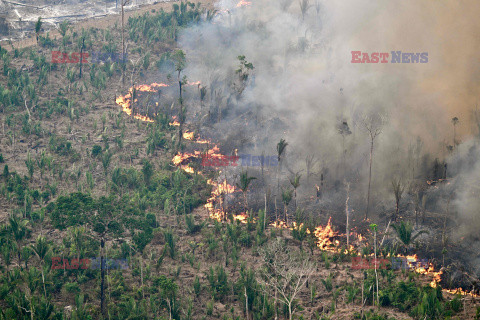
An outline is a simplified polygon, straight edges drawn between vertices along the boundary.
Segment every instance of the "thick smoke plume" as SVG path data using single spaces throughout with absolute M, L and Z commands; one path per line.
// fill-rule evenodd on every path
M 181 47 L 186 51 L 188 63 L 185 73 L 190 79 L 199 80 L 207 87 L 207 99 L 210 110 L 223 109 L 222 121 L 214 125 L 220 136 L 239 136 L 242 129 L 247 142 L 234 146 L 244 152 L 276 154 L 275 145 L 282 138 L 288 139 L 288 167 L 293 171 L 305 170 L 305 157 L 314 154 L 317 160 L 316 171 L 324 173 L 330 185 L 348 180 L 354 183 L 360 212 L 366 193 L 370 140 L 366 126 L 373 118 L 382 119 L 381 132 L 375 140 L 372 190 L 375 200 L 375 209 L 380 215 L 393 206 L 391 182 L 395 176 L 411 187 L 415 180 L 438 178 L 438 174 L 431 174 L 431 164 L 435 158 L 449 162 L 448 177 L 455 175 L 455 193 L 451 202 L 459 223 L 480 220 L 480 204 L 476 195 L 471 193 L 479 188 L 480 155 L 474 141 L 478 131 L 478 123 L 472 115 L 480 92 L 480 42 L 478 38 L 480 1 L 439 2 L 411 0 L 390 2 L 351 1 L 288 1 L 252 0 L 251 5 L 237 7 L 237 1 L 223 0 L 217 4 L 218 11 L 212 21 L 187 29 L 180 38 Z M 351 50 L 370 53 L 398 51 L 414 53 L 428 52 L 428 63 L 389 63 L 367 64 L 352 63 Z M 242 93 L 233 94 L 238 88 L 235 71 L 239 66 L 238 56 L 243 56 L 255 66 Z M 346 122 L 352 134 L 340 134 L 339 129 Z M 441 199 L 433 207 L 443 207 L 447 200 Z M 469 235 L 477 229 L 462 228 Z M 451 124 L 454 117 L 459 119 L 458 125 Z

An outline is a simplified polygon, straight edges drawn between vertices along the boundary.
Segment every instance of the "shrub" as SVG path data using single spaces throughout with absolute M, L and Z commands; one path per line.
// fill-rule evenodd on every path
M 210 285 L 210 290 L 212 297 L 216 300 L 220 300 L 224 299 L 229 291 L 229 284 L 226 273 L 224 268 L 220 266 L 216 266 L 215 270 L 210 266 L 210 272 L 208 276 L 208 280 Z
M 206 222 L 204 222 L 200 224 L 195 224 L 194 220 L 193 215 L 185 215 L 185 221 L 187 229 L 187 231 L 189 234 L 193 234 L 199 232 L 203 227 L 205 223 Z
M 193 286 L 195 295 L 198 297 L 200 294 L 201 290 L 201 286 L 200 281 L 198 276 L 196 276 L 194 280 Z
M 67 283 L 65 284 L 65 288 L 66 292 L 71 293 L 77 294 L 80 293 L 80 288 L 78 284 L 79 283 L 73 282 L 71 283 Z
M 171 258 L 174 259 L 175 259 L 176 253 L 176 240 L 174 237 L 172 230 L 165 230 L 163 234 L 164 234 L 165 241 L 166 243 L 166 247 Z
M 102 151 L 102 147 L 99 145 L 94 145 L 91 152 L 92 152 L 92 156 L 95 157 L 99 155 Z

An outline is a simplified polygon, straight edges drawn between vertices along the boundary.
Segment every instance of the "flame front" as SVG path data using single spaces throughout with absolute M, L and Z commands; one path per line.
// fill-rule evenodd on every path
M 218 183 L 208 179 L 207 183 L 213 186 L 213 190 L 205 205 L 210 217 L 219 221 L 223 221 L 227 214 L 224 210 L 223 201 L 225 195 L 237 192 L 236 188 L 225 181 Z M 318 248 L 326 251 L 339 252 L 338 247 L 341 243 L 336 238 L 341 236 L 338 232 L 333 230 L 330 217 L 326 226 L 317 226 L 313 233 L 317 240 L 316 243 Z M 417 273 L 424 275 L 431 275 L 433 280 L 429 283 L 432 288 L 438 287 L 442 278 L 443 270 L 435 271 L 433 266 L 430 262 L 428 268 L 424 266 L 418 267 L 419 260 L 417 255 L 411 255 L 405 256 L 397 255 L 407 259 L 408 267 L 412 269 Z M 192 153 L 179 153 L 173 157 L 172 161 L 176 166 L 189 173 L 194 173 L 194 169 L 188 165 L 193 159 L 202 157 L 201 151 L 195 151 Z M 131 99 L 133 95 L 134 87 L 131 87 L 125 95 L 116 98 L 116 102 L 128 116 L 132 115 Z M 150 85 L 136 85 L 135 90 L 141 92 L 155 92 L 160 88 L 169 86 L 163 83 L 153 83 Z M 212 142 L 197 137 L 196 141 L 194 132 L 186 130 L 183 134 L 183 138 L 190 141 L 201 144 L 207 144 Z M 202 155 L 208 156 L 206 157 L 221 159 L 226 157 L 220 153 L 217 144 Z M 441 289 L 450 294 L 470 295 L 479 299 L 480 295 L 458 288 L 456 289 Z M 270 224 L 272 227 L 284 229 L 292 229 L 285 221 L 277 220 Z M 144 115 L 137 114 L 133 114 L 133 118 L 148 122 L 154 122 L 154 120 Z M 234 219 L 246 223 L 248 216 L 245 212 L 233 216 Z M 169 124 L 172 126 L 181 126 L 175 115 Z M 364 241 L 364 237 L 360 234 L 355 232 L 350 232 L 360 242 Z M 236 5 L 239 7 L 251 5 L 250 1 L 242 0 Z M 199 81 L 195 82 L 189 82 L 188 85 L 200 85 Z M 355 248 L 350 244 L 350 251 Z M 221 206 L 216 206 L 218 200 Z M 320 187 L 315 185 L 318 192 Z M 430 181 L 427 181 L 428 184 L 434 184 Z M 296 228 L 295 222 L 293 228 Z
M 316 227 L 314 231 L 314 234 L 317 239 L 317 247 L 318 247 L 323 250 L 328 250 L 328 251 L 332 250 L 332 248 L 339 244 L 338 240 L 333 241 L 334 237 L 338 236 L 338 232 L 335 232 L 332 228 L 331 221 L 331 217 L 330 217 L 326 226 L 325 227 L 321 226 L 322 225 Z
M 130 116 L 132 115 L 132 99 L 134 89 L 140 92 L 156 92 L 159 88 L 164 87 L 168 87 L 168 85 L 163 83 L 153 83 L 149 85 L 144 84 L 133 86 L 135 87 L 130 87 L 127 94 L 123 96 L 116 97 L 116 103 L 122 107 L 123 112 Z M 144 115 L 136 114 L 132 116 L 136 119 L 146 122 L 154 122 L 154 120 Z M 135 102 L 138 100 L 136 99 L 133 101 Z

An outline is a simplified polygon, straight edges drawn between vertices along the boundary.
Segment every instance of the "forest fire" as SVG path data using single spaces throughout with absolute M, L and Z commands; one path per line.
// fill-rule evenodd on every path
M 160 88 L 169 87 L 169 85 L 164 83 L 152 83 L 149 85 L 145 84 L 137 85 L 133 86 L 128 89 L 128 93 L 122 96 L 116 97 L 116 103 L 122 107 L 123 112 L 130 116 L 132 115 L 132 101 L 131 101 L 135 88 L 135 92 L 157 92 Z M 154 122 L 153 118 L 136 113 L 132 116 L 136 119 L 146 122 Z M 175 116 L 172 122 L 168 123 L 173 126 L 181 126 Z M 197 86 L 201 84 L 199 80 L 195 82 L 188 82 L 188 85 L 193 86 Z M 135 97 L 134 102 L 136 102 L 139 100 Z
M 433 278 L 429 284 L 432 288 L 436 288 L 442 280 L 443 270 L 436 271 L 432 263 L 427 263 L 425 259 L 419 259 L 417 255 L 414 255 L 406 255 L 408 256 L 398 255 L 395 257 L 399 258 L 403 258 L 403 263 L 401 267 L 407 269 L 412 270 L 417 273 L 424 275 L 430 276 Z M 447 293 L 454 294 L 466 295 L 477 298 L 480 298 L 480 295 L 472 292 L 467 291 L 461 288 L 450 289 L 442 288 L 442 291 Z
M 173 122 L 172 120 L 169 124 L 171 126 L 180 126 L 180 123 L 178 121 L 176 116 L 171 117 L 173 118 Z
M 133 86 L 135 87 L 130 87 L 127 94 L 123 96 L 116 97 L 116 103 L 122 107 L 123 111 L 128 115 L 132 115 L 132 102 L 131 100 L 135 89 L 135 91 L 144 92 L 156 92 L 159 88 L 164 87 L 168 87 L 168 85 L 163 83 L 153 83 L 149 85 L 144 84 Z M 145 122 L 154 122 L 154 120 L 144 115 L 141 115 L 137 113 L 133 115 L 134 118 Z M 138 101 L 137 99 L 134 99 L 134 103 Z
M 183 138 L 187 140 L 193 140 L 194 138 L 194 132 L 185 131 L 183 134 Z
M 339 245 L 339 240 L 333 240 L 334 237 L 338 236 L 338 232 L 334 231 L 332 228 L 331 221 L 331 217 L 330 217 L 326 226 L 324 227 L 320 225 L 315 228 L 314 234 L 317 239 L 317 247 L 318 247 L 322 250 L 323 250 L 331 251 L 333 246 L 334 247 Z
M 223 205 L 223 196 L 226 194 L 233 194 L 236 190 L 235 186 L 229 185 L 225 180 L 221 183 L 217 183 L 209 179 L 207 183 L 213 186 L 213 189 L 210 198 L 208 198 L 207 203 L 203 206 L 208 210 L 210 218 L 214 219 L 218 221 L 223 221 L 227 213 L 225 211 Z M 220 208 L 216 208 L 217 201 L 221 202 L 220 203 Z M 247 220 L 243 219 L 243 215 L 241 220 Z
M 226 195 L 234 193 L 238 191 L 235 187 L 224 181 L 220 183 L 208 180 L 208 184 L 212 185 L 213 189 L 211 194 L 204 206 L 207 210 L 210 218 L 220 221 L 224 221 L 228 214 L 225 203 L 226 199 Z M 316 239 L 316 243 L 317 247 L 324 251 L 339 252 L 340 241 L 337 239 L 343 235 L 338 232 L 333 230 L 331 216 L 325 226 L 318 225 L 313 232 Z M 212 148 L 204 152 L 196 150 L 188 153 L 179 153 L 173 157 L 172 161 L 174 165 L 189 173 L 193 173 L 196 171 L 189 164 L 196 159 L 205 157 L 217 159 L 221 159 L 225 156 L 220 153 L 216 144 Z M 402 256 L 400 255 L 396 257 L 405 258 L 404 267 L 423 275 L 432 276 L 432 279 L 429 285 L 434 288 L 438 286 L 442 279 L 443 270 L 435 271 L 432 264 L 426 264 L 415 255 Z M 132 86 L 126 95 L 117 98 L 116 103 L 121 106 L 124 112 L 129 116 L 133 113 L 131 100 L 135 90 Z M 155 92 L 160 88 L 169 86 L 162 83 L 153 83 L 150 85 L 139 85 L 135 86 L 136 92 Z M 209 140 L 201 139 L 192 131 L 186 130 L 182 133 L 184 139 L 195 143 L 206 144 L 212 143 Z M 478 298 L 480 296 L 471 292 L 466 291 L 461 288 L 455 289 L 441 289 L 445 292 L 453 294 L 467 295 Z M 281 229 L 291 229 L 296 227 L 295 222 L 293 227 L 289 226 L 285 221 L 277 220 L 270 224 L 270 226 Z M 233 214 L 233 219 L 247 224 L 248 215 L 244 212 L 237 214 Z M 364 241 L 365 237 L 353 230 L 350 234 L 351 239 L 359 243 Z M 148 122 L 155 121 L 147 116 L 138 114 L 133 114 L 133 118 Z M 175 115 L 169 125 L 174 126 L 181 126 Z M 243 0 L 238 3 L 237 7 L 248 6 L 251 2 Z M 187 83 L 191 86 L 200 85 L 200 81 Z M 321 188 L 316 184 L 317 194 Z M 427 181 L 428 185 L 435 185 L 431 181 Z M 354 249 L 354 246 L 350 244 L 350 251 Z M 344 251 L 348 254 L 348 249 Z M 306 233 L 310 233 L 309 229 Z

